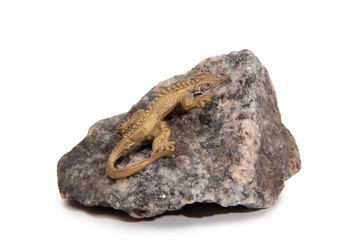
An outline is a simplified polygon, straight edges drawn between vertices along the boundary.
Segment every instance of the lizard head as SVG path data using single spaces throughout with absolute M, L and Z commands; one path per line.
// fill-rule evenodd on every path
M 205 92 L 214 88 L 221 84 L 226 83 L 228 80 L 228 75 L 224 73 L 220 73 L 216 74 L 211 74 L 203 75 L 196 79 L 195 82 L 193 90 L 195 92 Z

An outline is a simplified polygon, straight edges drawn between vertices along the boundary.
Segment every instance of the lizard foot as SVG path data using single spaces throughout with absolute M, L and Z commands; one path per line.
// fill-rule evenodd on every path
M 211 102 L 212 101 L 211 98 L 213 94 L 211 92 L 198 98 L 198 107 L 202 107 L 201 108 L 205 106 L 206 104 Z
M 168 142 L 167 142 L 158 146 L 157 147 L 157 148 L 153 150 L 153 153 L 156 154 L 164 152 L 166 152 L 168 153 L 164 156 L 169 156 L 173 155 L 175 148 L 175 143 L 174 141 L 170 141 Z
M 123 132 L 122 125 L 119 125 L 116 130 L 116 133 L 119 134 L 123 134 Z
M 126 120 L 117 127 L 116 132 L 118 134 L 123 135 L 127 129 L 128 128 L 128 124 L 129 118 L 126 119 L 128 120 Z

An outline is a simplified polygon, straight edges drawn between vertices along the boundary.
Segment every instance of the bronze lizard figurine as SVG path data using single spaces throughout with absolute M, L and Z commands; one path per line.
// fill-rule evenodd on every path
M 168 141 L 171 131 L 169 125 L 163 120 L 177 105 L 181 104 L 181 107 L 187 111 L 193 108 L 204 107 L 206 103 L 211 102 L 212 90 L 220 84 L 227 82 L 228 76 L 224 73 L 212 74 L 210 70 L 201 69 L 197 67 L 193 69 L 184 77 L 185 81 L 168 88 L 156 97 L 149 108 L 146 111 L 142 109 L 137 111 L 117 128 L 117 133 L 122 134 L 123 137 L 111 153 L 108 159 L 106 170 L 107 175 L 113 179 L 121 179 L 132 175 L 142 170 L 150 164 L 160 158 L 171 156 L 175 149 L 175 141 Z M 153 140 L 152 147 L 152 152 L 149 158 L 137 164 L 120 169 L 115 168 L 115 163 L 119 157 L 129 151 L 132 147 L 145 139 Z M 191 94 L 200 92 L 211 91 L 193 98 Z M 191 79 L 191 81 L 186 81 L 186 79 Z

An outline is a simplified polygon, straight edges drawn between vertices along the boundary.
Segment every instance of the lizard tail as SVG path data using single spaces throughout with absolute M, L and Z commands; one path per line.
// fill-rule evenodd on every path
M 120 154 L 116 154 L 115 149 L 117 148 L 115 148 L 113 152 L 110 155 L 106 169 L 106 172 L 109 177 L 116 180 L 116 179 L 120 179 L 125 178 L 134 174 L 142 170 L 152 163 L 160 158 L 168 156 L 174 152 L 170 150 L 168 150 L 162 151 L 153 155 L 152 155 L 147 159 L 137 164 L 127 167 L 120 169 L 115 168 L 115 164 L 116 160 L 120 157 Z

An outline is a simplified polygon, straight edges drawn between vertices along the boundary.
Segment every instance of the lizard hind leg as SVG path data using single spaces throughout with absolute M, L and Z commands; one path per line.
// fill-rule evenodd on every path
M 155 155 L 160 154 L 163 156 L 170 156 L 174 153 L 175 147 L 175 142 L 173 141 L 168 141 L 169 138 L 171 134 L 171 130 L 168 124 L 164 121 L 161 121 L 157 123 L 152 131 L 151 135 L 155 136 L 153 141 L 152 148 L 152 156 Z

